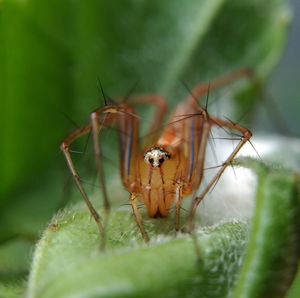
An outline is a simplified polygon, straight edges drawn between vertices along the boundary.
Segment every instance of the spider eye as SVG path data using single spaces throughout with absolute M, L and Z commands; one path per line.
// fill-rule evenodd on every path
M 159 161 L 160 164 L 164 162 L 164 158 L 160 158 Z
M 154 159 L 153 158 L 149 158 L 149 161 L 152 165 L 154 161 Z

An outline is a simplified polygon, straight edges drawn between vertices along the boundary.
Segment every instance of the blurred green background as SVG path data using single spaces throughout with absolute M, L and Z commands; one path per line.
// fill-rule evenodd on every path
M 300 45 L 300 3 L 296 0 L 289 1 L 291 9 L 292 17 L 293 18 L 288 32 L 288 39 L 281 58 L 271 74 L 266 87 L 267 92 L 269 93 L 277 106 L 281 116 L 284 121 L 290 135 L 299 137 L 300 131 L 300 127 L 297 114 L 298 114 L 300 102 L 300 97 L 298 85 L 298 79 L 300 75 L 300 63 L 299 59 Z M 253 125 L 259 130 L 275 132 L 274 126 L 267 115 L 266 109 L 259 108 L 257 118 L 258 124 Z
M 255 1 L 187 0 L 183 6 L 183 1 L 137 1 L 133 0 L 119 1 L 102 1 L 56 0 L 49 2 L 34 0 L 0 1 L 0 97 L 1 107 L 0 128 L 1 132 L 0 203 L 0 280 L 11 282 L 22 280 L 27 273 L 30 261 L 31 251 L 34 242 L 64 198 L 64 186 L 69 175 L 65 162 L 59 150 L 59 144 L 74 127 L 68 117 L 80 125 L 85 124 L 91 111 L 103 103 L 97 86 L 99 78 L 107 94 L 113 97 L 126 94 L 137 81 L 136 93 L 159 93 L 165 95 L 171 106 L 184 97 L 186 91 L 182 86 L 181 79 L 192 86 L 201 81 L 207 81 L 232 70 L 244 67 L 253 67 L 260 81 L 265 82 L 275 67 L 266 88 L 270 101 L 265 105 L 255 97 L 238 102 L 236 120 L 241 112 L 252 108 L 252 122 L 247 125 L 254 131 L 276 132 L 276 126 L 266 106 L 275 103 L 287 128 L 286 132 L 294 136 L 299 136 L 298 114 L 300 103 L 297 80 L 300 76 L 299 59 L 299 3 L 295 0 L 287 6 L 287 1 L 277 0 L 263 2 Z M 294 15 L 287 44 L 282 60 L 277 64 L 285 46 L 291 15 Z

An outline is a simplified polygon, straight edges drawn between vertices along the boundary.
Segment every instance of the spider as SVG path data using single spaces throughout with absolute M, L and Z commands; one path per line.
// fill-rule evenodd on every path
M 180 212 L 183 199 L 193 194 L 189 215 L 189 220 L 191 229 L 194 221 L 196 209 L 205 196 L 213 187 L 244 144 L 251 139 L 252 133 L 247 129 L 229 120 L 224 120 L 208 114 L 207 109 L 200 106 L 198 101 L 210 91 L 223 87 L 239 79 L 251 77 L 251 71 L 244 68 L 219 78 L 207 84 L 199 84 L 192 90 L 186 100 L 177 106 L 170 121 L 164 128 L 161 134 L 161 124 L 167 110 L 167 106 L 162 96 L 154 95 L 133 96 L 130 100 L 117 104 L 107 105 L 94 111 L 91 115 L 91 123 L 76 130 L 65 138 L 60 147 L 63 152 L 70 170 L 80 192 L 89 210 L 96 222 L 104 243 L 105 226 L 102 219 L 90 201 L 75 167 L 71 155 L 70 147 L 75 140 L 90 133 L 93 137 L 95 160 L 104 197 L 104 209 L 108 213 L 110 208 L 105 183 L 100 140 L 99 135 L 104 128 L 113 125 L 118 127 L 119 131 L 121 177 L 123 184 L 130 194 L 129 199 L 137 225 L 145 241 L 149 242 L 149 237 L 143 223 L 142 216 L 138 208 L 138 201 L 142 202 L 146 207 L 149 217 L 155 218 L 168 216 L 171 208 L 175 205 L 175 231 L 180 230 Z M 211 129 L 215 126 L 235 132 L 239 137 L 239 142 L 200 194 L 195 195 L 201 184 L 203 177 L 206 149 Z M 139 103 L 150 104 L 156 106 L 156 115 L 149 131 L 147 143 L 142 145 L 139 141 L 139 126 L 140 118 L 136 115 L 135 105 Z

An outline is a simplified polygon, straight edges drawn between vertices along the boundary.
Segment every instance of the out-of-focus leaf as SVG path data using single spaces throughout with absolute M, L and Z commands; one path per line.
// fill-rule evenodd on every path
M 245 262 L 243 269 L 237 282 L 237 287 L 234 297 L 238 298 L 245 297 L 285 297 L 295 278 L 300 258 L 300 189 L 299 176 L 290 172 L 282 170 L 281 171 L 254 166 L 256 167 L 260 177 L 256 201 L 256 210 L 251 229 L 251 235 L 247 249 Z
M 18 283 L 6 285 L 5 286 L 0 284 L 0 298 L 17 298 L 22 297 L 22 296 L 24 293 L 24 282 L 16 284 Z
M 99 252 L 99 238 L 94 222 L 89 220 L 88 214 L 76 208 L 58 216 L 52 222 L 44 233 L 37 247 L 30 276 L 27 297 L 100 297 L 186 297 L 201 292 L 208 297 L 217 297 L 224 296 L 233 284 L 237 271 L 241 264 L 241 257 L 246 241 L 246 223 L 230 223 L 199 231 L 199 242 L 201 246 L 201 262 L 197 263 L 197 257 L 191 238 L 187 235 L 174 239 L 173 220 L 147 220 L 146 225 L 153 238 L 149 246 L 142 244 L 140 234 L 129 212 L 115 211 L 110 219 L 110 225 L 107 232 L 108 243 L 107 252 L 103 253 Z
M 0 81 L 1 115 L 0 121 L 1 139 L 0 155 L 3 157 L 0 170 L 1 183 L 0 188 L 0 197 L 1 201 L 12 199 L 8 193 L 17 193 L 18 185 L 24 186 L 25 182 L 36 181 L 35 175 L 40 171 L 45 172 L 58 153 L 58 147 L 61 130 L 66 128 L 66 122 L 61 121 L 61 112 L 70 108 L 70 100 L 72 91 L 70 87 L 70 52 L 66 42 L 70 35 L 70 16 L 67 1 L 52 1 L 47 4 L 37 1 L 3 1 L 1 5 L 0 28 L 1 32 Z
M 297 277 L 295 279 L 293 285 L 288 293 L 288 298 L 298 298 L 300 295 L 300 269 L 299 271 L 300 266 L 300 265 L 299 265 Z
M 3 114 L 0 120 L 0 127 L 5 130 L 2 136 L 1 156 L 5 156 L 1 169 L 1 200 L 8 200 L 7 193 L 13 189 L 22 181 L 35 179 L 25 174 L 29 169 L 32 174 L 43 171 L 54 161 L 59 142 L 66 131 L 67 121 L 61 114 L 62 111 L 81 124 L 92 109 L 99 105 L 97 85 L 97 76 L 111 96 L 124 95 L 139 80 L 137 92 L 160 92 L 167 96 L 169 102 L 174 102 L 188 93 L 181 85 L 180 80 L 186 80 L 192 86 L 204 79 L 210 80 L 231 70 L 243 67 L 250 67 L 257 71 L 260 79 L 268 74 L 276 62 L 283 45 L 288 18 L 286 0 L 273 0 L 267 3 L 252 0 L 246 1 L 205 0 L 201 1 L 189 0 L 183 5 L 181 1 L 138 1 L 128 0 L 119 2 L 103 1 L 52 1 L 46 5 L 38 0 L 22 1 L 2 1 L 1 8 L 1 49 L 0 92 Z

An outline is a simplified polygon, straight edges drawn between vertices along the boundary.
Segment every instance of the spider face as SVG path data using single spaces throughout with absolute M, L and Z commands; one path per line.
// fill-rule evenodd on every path
M 152 167 L 157 168 L 161 166 L 165 160 L 167 160 L 171 158 L 171 155 L 166 151 L 162 148 L 158 147 L 154 147 L 149 150 L 144 154 L 144 158 L 145 162 L 151 164 Z

